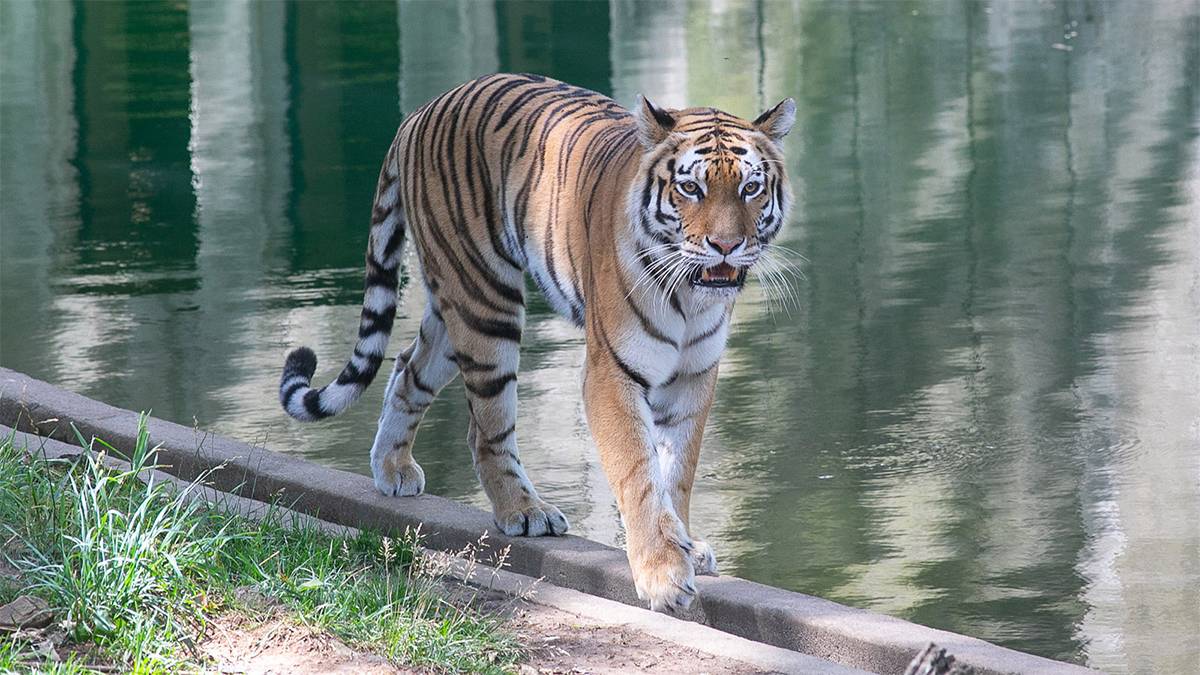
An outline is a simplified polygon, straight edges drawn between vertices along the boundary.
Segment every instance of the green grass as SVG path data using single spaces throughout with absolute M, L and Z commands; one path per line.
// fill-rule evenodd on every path
M 92 645 L 104 660 L 135 673 L 172 672 L 201 665 L 194 647 L 210 618 L 228 610 L 254 612 L 235 599 L 235 590 L 249 588 L 279 601 L 295 621 L 335 634 L 355 646 L 403 663 L 449 671 L 498 672 L 509 670 L 520 655 L 516 641 L 505 634 L 500 623 L 469 608 L 444 602 L 435 579 L 416 570 L 413 541 L 392 539 L 364 530 L 355 538 L 337 538 L 309 526 L 283 528 L 283 513 L 274 509 L 264 520 L 254 521 L 188 498 L 174 485 L 138 480 L 138 473 L 153 466 L 155 456 L 143 422 L 136 446 L 125 456 L 132 467 L 125 472 L 108 468 L 90 452 L 73 461 L 31 457 L 10 438 L 0 440 L 0 542 L 5 542 L 5 556 L 21 571 L 20 588 L 0 582 L 0 602 L 22 592 L 44 597 L 56 611 L 55 619 L 75 644 Z M 29 658 L 26 644 L 0 635 L 0 672 L 8 672 Z M 96 441 L 92 449 L 116 455 L 115 449 Z M 53 672 L 80 672 L 71 664 Z
M 28 656 L 24 651 L 21 644 L 13 640 L 0 638 L 0 673 L 12 673 L 35 670 L 30 666 Z M 59 663 L 39 663 L 36 668 L 36 672 L 40 675 L 78 675 L 95 672 L 74 659 Z

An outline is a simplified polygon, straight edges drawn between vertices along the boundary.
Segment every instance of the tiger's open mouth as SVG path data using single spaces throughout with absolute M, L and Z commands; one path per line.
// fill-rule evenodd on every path
M 711 288 L 740 288 L 744 283 L 746 275 L 746 267 L 734 267 L 726 263 L 721 263 L 711 267 L 699 269 L 693 273 L 690 281 L 693 286 Z

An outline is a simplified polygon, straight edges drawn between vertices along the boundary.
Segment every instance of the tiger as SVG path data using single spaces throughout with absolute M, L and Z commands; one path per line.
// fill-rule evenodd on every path
M 319 420 L 341 413 L 358 399 L 382 366 L 399 299 L 399 276 L 405 239 L 412 236 L 428 300 L 415 338 L 395 359 L 369 458 L 375 485 L 385 496 L 421 495 L 426 478 L 412 451 L 422 416 L 441 390 L 461 373 L 469 410 L 467 437 L 476 475 L 491 505 L 496 528 L 507 536 L 563 535 L 570 525 L 561 511 L 541 498 L 522 465 L 516 440 L 519 347 L 526 315 L 526 274 L 556 312 L 584 331 L 586 344 L 582 382 L 585 416 L 620 513 L 636 594 L 655 611 L 685 610 L 696 596 L 695 575 L 716 575 L 713 547 L 689 533 L 689 505 L 702 439 L 734 306 L 750 269 L 766 255 L 788 217 L 793 198 L 783 159 L 783 140 L 795 121 L 796 104 L 788 97 L 750 122 L 714 108 L 668 109 L 639 96 L 632 112 L 607 96 L 536 74 L 494 74 L 466 82 L 425 104 L 403 120 L 386 154 L 375 190 L 365 262 L 365 287 L 356 345 L 335 381 L 314 389 L 317 355 L 305 346 L 288 352 L 280 381 L 280 404 L 295 420 Z

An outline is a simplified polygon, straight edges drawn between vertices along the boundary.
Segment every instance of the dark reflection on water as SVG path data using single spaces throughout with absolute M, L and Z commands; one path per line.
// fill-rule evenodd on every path
M 756 286 L 741 301 L 706 442 L 694 509 L 697 529 L 715 543 L 725 571 L 1116 672 L 1192 672 L 1200 665 L 1200 447 L 1200 10 L 1194 2 L 1168 3 L 596 3 L 45 3 L 1 2 L 0 363 L 109 401 L 365 473 L 381 386 L 343 418 L 310 427 L 291 422 L 278 410 L 273 391 L 285 348 L 311 343 L 332 375 L 353 342 L 369 203 L 380 159 L 402 115 L 458 81 L 493 70 L 538 71 L 609 93 L 628 104 L 639 91 L 666 105 L 711 104 L 747 115 L 788 94 L 801 106 L 787 149 L 801 204 L 783 243 L 809 258 L 792 307 L 769 303 Z M 583 423 L 577 384 L 583 339 L 535 299 L 523 363 L 521 444 L 532 476 L 584 535 L 618 542 L 617 513 Z M 463 439 L 464 402 L 456 384 L 431 411 L 417 448 L 433 492 L 483 505 Z M 413 335 L 424 298 L 413 292 L 401 312 L 398 344 Z

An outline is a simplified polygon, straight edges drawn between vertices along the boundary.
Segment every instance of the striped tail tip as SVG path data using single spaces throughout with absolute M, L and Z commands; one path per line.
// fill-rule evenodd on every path
M 287 354 L 280 382 L 280 402 L 285 411 L 293 418 L 304 421 L 311 421 L 330 416 L 321 408 L 319 391 L 311 388 L 311 381 L 317 366 L 317 357 L 314 351 L 307 347 L 300 347 Z
M 316 371 L 318 361 L 315 352 L 307 347 L 299 347 L 289 352 L 286 357 L 283 374 L 283 380 L 299 376 L 310 381 Z

